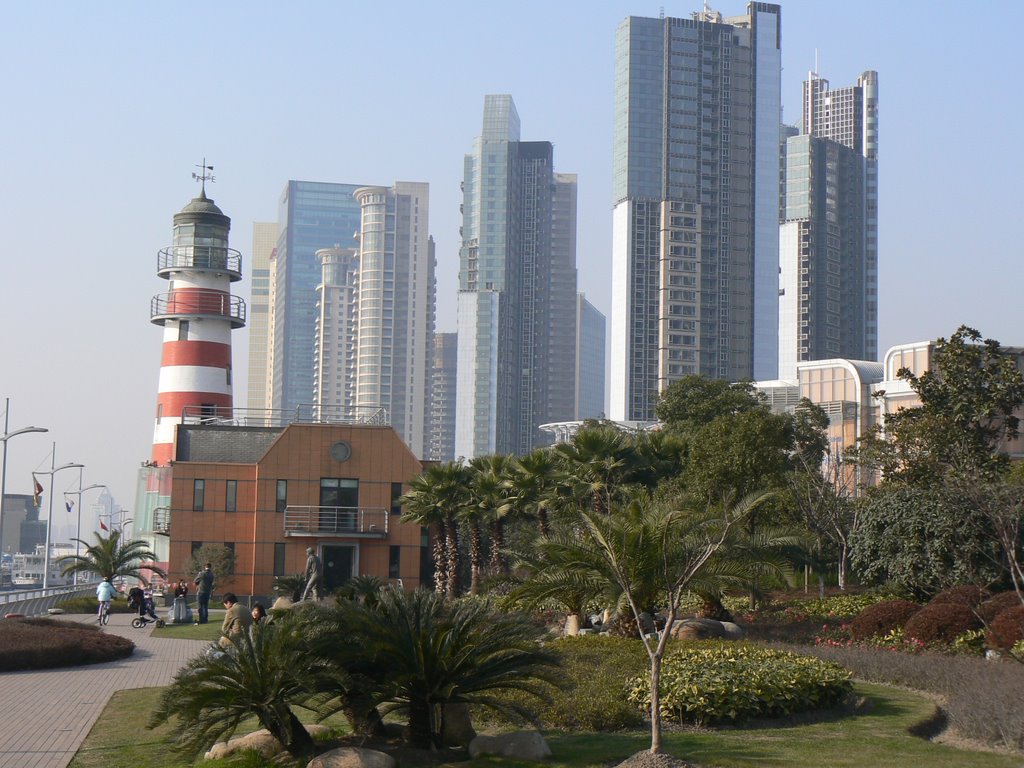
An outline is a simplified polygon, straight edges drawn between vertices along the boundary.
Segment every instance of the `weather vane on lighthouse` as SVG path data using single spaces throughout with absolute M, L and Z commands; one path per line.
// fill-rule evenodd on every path
M 215 182 L 215 177 L 212 173 L 214 166 L 210 165 L 206 165 L 206 159 L 204 156 L 202 165 L 195 165 L 202 170 L 199 174 L 192 172 L 192 179 L 201 181 L 201 193 L 204 198 L 205 196 L 205 184 L 208 180 L 212 183 Z

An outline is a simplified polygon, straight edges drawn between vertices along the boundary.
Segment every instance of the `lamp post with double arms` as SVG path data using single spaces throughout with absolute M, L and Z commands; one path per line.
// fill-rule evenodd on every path
M 77 534 L 75 550 L 76 557 L 80 557 L 81 535 L 81 502 L 82 496 L 85 491 L 102 488 L 105 489 L 109 487 L 104 484 L 93 484 L 83 487 L 83 468 L 80 466 L 79 483 L 79 488 L 75 491 L 68 491 L 64 493 L 65 497 L 70 496 L 75 496 L 77 504 Z M 74 578 L 74 584 L 77 586 L 79 582 L 79 571 L 75 571 Z
M 51 453 L 51 469 L 48 471 L 39 471 L 33 472 L 33 475 L 40 475 L 45 474 L 50 476 L 50 493 L 46 531 L 44 558 L 43 585 L 44 590 L 48 588 L 49 576 L 50 556 L 53 504 L 53 495 L 54 478 L 55 474 L 66 469 L 77 468 L 81 468 L 85 465 L 78 463 L 70 462 L 59 467 L 55 467 L 55 443 L 53 443 L 53 449 Z
M 0 436 L 0 440 L 3 444 L 3 456 L 0 465 L 0 559 L 2 559 L 3 545 L 3 517 L 6 475 L 7 453 L 7 440 L 22 434 L 48 432 L 47 428 L 30 426 L 15 430 L 9 431 L 8 415 L 9 411 L 9 398 L 7 398 L 4 415 L 4 433 Z

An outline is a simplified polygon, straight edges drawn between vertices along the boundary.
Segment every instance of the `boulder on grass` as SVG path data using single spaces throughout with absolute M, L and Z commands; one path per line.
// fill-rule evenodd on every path
M 285 751 L 282 744 L 264 728 L 251 733 L 230 739 L 226 742 L 215 743 L 204 755 L 205 759 L 211 760 L 222 759 L 242 750 L 255 750 L 264 758 L 272 758 Z M 327 735 L 331 732 L 330 728 L 321 724 L 306 725 L 307 732 L 314 738 Z
M 544 738 L 537 730 L 527 730 L 495 735 L 478 735 L 469 744 L 469 755 L 472 760 L 482 755 L 491 755 L 518 760 L 524 760 L 539 762 L 551 757 L 552 753 Z
M 464 703 L 448 703 L 443 706 L 442 725 L 442 743 L 446 746 L 467 747 L 476 735 L 472 722 L 469 705 Z
M 385 753 L 375 750 L 357 747 L 340 747 L 316 756 L 307 764 L 307 768 L 395 768 L 396 762 L 393 757 Z
M 674 623 L 671 632 L 673 638 L 683 640 L 699 640 L 721 638 L 727 637 L 725 625 L 721 621 L 703 618 L 691 618 L 678 621 Z

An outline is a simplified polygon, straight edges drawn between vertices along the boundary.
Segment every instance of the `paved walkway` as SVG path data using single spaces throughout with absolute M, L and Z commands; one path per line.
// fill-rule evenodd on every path
M 76 667 L 0 674 L 0 700 L 3 710 L 0 720 L 0 768 L 65 768 L 78 750 L 115 691 L 166 685 L 183 665 L 209 645 L 208 641 L 153 638 L 152 628 L 134 629 L 130 626 L 131 614 L 111 614 L 109 625 L 103 631 L 127 637 L 137 645 L 133 655 L 120 661 Z M 94 617 L 75 616 L 64 618 L 94 622 Z

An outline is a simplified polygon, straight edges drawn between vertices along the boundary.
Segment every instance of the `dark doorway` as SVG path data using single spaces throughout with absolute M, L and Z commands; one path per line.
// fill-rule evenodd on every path
M 323 545 L 321 549 L 321 555 L 324 567 L 324 590 L 328 593 L 341 586 L 351 579 L 354 571 L 355 547 L 350 545 Z

